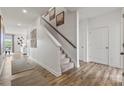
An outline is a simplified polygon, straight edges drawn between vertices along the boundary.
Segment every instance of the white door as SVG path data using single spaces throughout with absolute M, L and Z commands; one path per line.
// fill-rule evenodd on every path
M 87 50 L 86 46 L 87 48 L 86 44 L 87 40 L 85 39 L 87 38 L 85 30 L 81 30 L 83 31 L 80 31 L 79 38 L 80 36 L 79 41 L 80 41 L 79 43 L 80 47 L 79 48 L 80 52 L 79 50 L 80 55 L 79 56 L 80 60 L 84 61 L 85 63 L 86 61 L 86 54 Z
M 109 34 L 108 27 L 96 27 L 98 28 L 93 28 L 89 30 L 88 39 L 89 43 L 88 41 L 88 46 L 89 50 L 88 48 L 88 54 L 89 58 L 87 58 L 91 61 L 98 63 L 105 64 L 109 64 L 109 42 L 108 44 L 109 40 Z

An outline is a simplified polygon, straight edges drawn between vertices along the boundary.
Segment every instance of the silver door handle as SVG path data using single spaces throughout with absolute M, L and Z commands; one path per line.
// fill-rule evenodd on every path
M 123 78 L 124 76 L 124 71 L 122 74 Z
M 109 49 L 109 47 L 104 47 L 107 49 Z
M 120 55 L 124 55 L 124 52 L 121 52 Z

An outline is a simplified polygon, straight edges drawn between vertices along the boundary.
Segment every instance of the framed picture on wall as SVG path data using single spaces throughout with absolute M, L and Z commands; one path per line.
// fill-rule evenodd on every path
M 31 48 L 37 48 L 37 31 L 38 30 L 34 29 L 33 30 L 31 33 L 31 43 L 30 41 L 31 45 Z
M 20 38 L 20 35 L 17 39 L 17 43 L 19 46 L 23 46 L 24 38 L 22 35 Z
M 56 16 L 56 26 L 60 26 L 60 25 L 64 24 L 64 11 L 60 13 Z
M 56 14 L 55 13 L 56 9 L 54 8 L 52 8 L 49 12 L 49 19 L 50 21 L 54 19 Z

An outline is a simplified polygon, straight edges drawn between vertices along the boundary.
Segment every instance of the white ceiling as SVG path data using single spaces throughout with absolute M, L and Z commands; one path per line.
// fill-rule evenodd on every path
M 7 26 L 7 33 L 10 33 L 19 32 L 17 33 L 25 31 L 25 29 L 27 29 L 36 19 L 46 11 L 50 8 L 48 7 L 10 7 L 12 8 L 8 7 L 3 7 L 5 8 L 1 8 L 2 12 L 4 16 L 5 22 Z M 27 10 L 27 13 L 23 13 L 22 10 L 25 9 Z M 21 26 L 17 26 L 17 24 L 21 24 Z
M 5 8 L 1 8 L 3 14 L 5 18 L 4 17 L 5 21 L 5 22 L 7 26 L 7 33 L 17 33 L 21 32 L 19 33 L 25 32 L 26 29 L 41 15 L 46 12 L 49 8 L 50 7 L 12 7 L 14 8 L 10 7 L 12 8 L 8 7 L 3 7 Z M 90 18 L 105 14 L 106 13 L 113 11 L 117 9 L 121 9 L 120 8 L 108 7 L 66 7 L 67 9 L 71 11 L 75 11 L 78 10 L 79 12 L 79 16 L 80 20 L 87 19 L 85 18 Z M 22 13 L 22 10 L 25 9 L 28 11 L 26 14 Z M 22 24 L 20 27 L 16 25 L 19 23 Z

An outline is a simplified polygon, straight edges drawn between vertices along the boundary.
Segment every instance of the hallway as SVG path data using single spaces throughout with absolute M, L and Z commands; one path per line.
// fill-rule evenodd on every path
M 1 0 L 0 4 L 0 93 L 51 93 L 109 93 L 124 93 L 124 29 L 124 0 L 60 0 Z
M 37 85 L 43 86 L 54 85 L 54 86 L 58 85 L 62 86 L 61 85 L 67 86 L 65 85 L 75 85 L 79 86 L 81 85 L 85 86 L 90 85 L 88 86 L 94 85 L 92 86 L 105 85 L 120 86 L 121 84 L 122 71 L 121 70 L 117 68 L 113 68 L 105 65 L 102 65 L 91 62 L 92 63 L 87 63 L 81 62 L 81 67 L 77 69 L 72 69 L 62 74 L 64 75 L 57 77 L 56 77 L 46 70 L 34 62 L 32 63 L 36 64 L 35 68 L 12 75 L 11 72 L 11 64 L 12 60 L 17 59 L 26 59 L 28 58 L 23 55 L 19 54 L 15 54 L 12 56 L 10 56 L 6 58 L 6 60 L 4 68 L 2 75 L 0 79 L 0 85 L 24 86 L 39 86 Z M 30 62 L 32 62 L 29 58 Z

